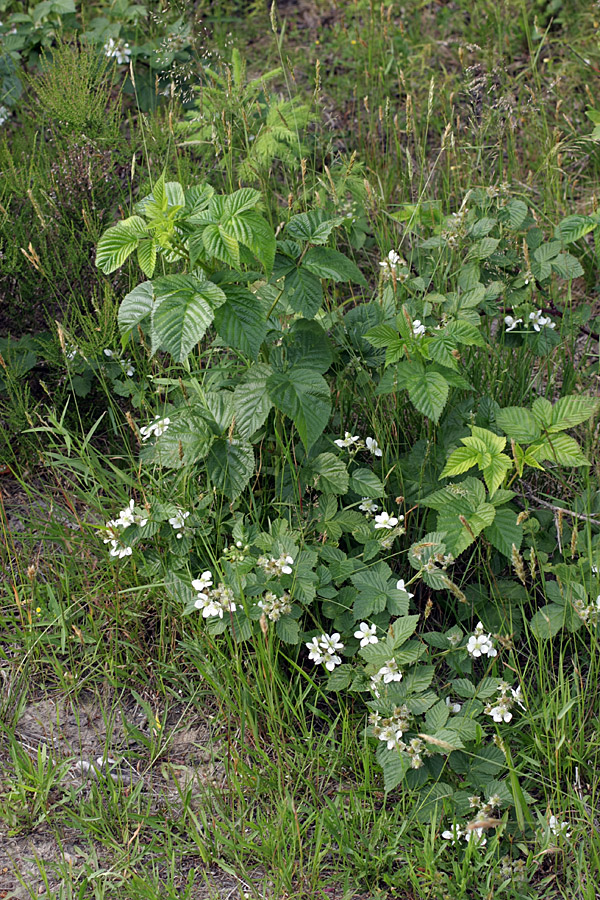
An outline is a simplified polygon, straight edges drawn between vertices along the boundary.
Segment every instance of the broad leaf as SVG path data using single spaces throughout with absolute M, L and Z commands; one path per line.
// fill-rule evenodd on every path
M 304 319 L 300 319 L 295 321 L 284 335 L 283 342 L 286 352 L 288 363 L 292 365 L 298 364 L 322 374 L 328 370 L 333 360 L 333 355 L 329 338 L 321 325 L 317 322 Z
M 409 397 L 415 408 L 436 423 L 438 422 L 446 403 L 449 391 L 448 381 L 440 374 L 423 369 L 420 373 L 416 371 L 411 371 L 408 377 L 408 389 Z
M 268 365 L 261 363 L 254 363 L 246 372 L 242 381 L 235 389 L 233 397 L 233 404 L 236 429 L 241 436 L 249 439 L 264 423 L 272 407 L 272 403 L 267 393 L 266 384 L 272 370 Z
M 205 334 L 214 317 L 214 308 L 223 302 L 224 295 L 221 289 L 209 281 L 201 281 L 191 276 L 168 276 L 155 282 L 156 301 L 152 315 L 152 326 L 161 347 L 170 353 L 176 361 L 182 362 Z
M 523 527 L 517 524 L 517 515 L 511 509 L 496 509 L 496 514 L 493 522 L 484 529 L 484 534 L 491 544 L 505 556 L 510 559 L 512 555 L 512 548 L 514 544 L 518 551 L 521 546 L 523 535 Z
M 329 493 L 341 495 L 346 493 L 348 489 L 349 479 L 347 468 L 344 462 L 337 455 L 327 452 L 318 455 L 315 459 L 310 462 L 309 467 L 313 477 L 313 486 L 321 490 L 325 493 Z
M 535 637 L 541 640 L 549 639 L 555 636 L 565 624 L 567 607 L 552 603 L 541 608 L 535 613 L 530 622 L 530 628 Z
M 301 213 L 292 217 L 286 227 L 286 235 L 292 238 L 308 242 L 317 245 L 325 244 L 334 228 L 338 227 L 344 222 L 342 217 L 331 218 L 323 209 L 316 209 L 305 213 Z
M 118 311 L 118 322 L 121 333 L 126 334 L 149 317 L 152 311 L 154 300 L 154 295 L 153 286 L 151 281 L 145 281 L 137 286 L 123 298 Z
M 309 271 L 321 278 L 330 279 L 336 282 L 354 282 L 366 286 L 366 280 L 354 262 L 338 251 L 322 247 L 314 247 L 307 252 L 302 265 Z
M 242 492 L 247 485 L 254 471 L 255 462 L 253 448 L 248 442 L 223 437 L 215 441 L 211 447 L 207 459 L 207 472 L 214 485 L 225 493 L 230 500 L 235 500 Z
M 129 256 L 136 248 L 140 240 L 147 237 L 146 223 L 140 216 L 132 216 L 120 222 L 106 231 L 101 237 L 98 244 L 96 255 L 96 264 L 105 274 L 109 274 L 121 266 Z
M 320 309 L 323 298 L 323 291 L 320 278 L 301 266 L 292 268 L 286 276 L 284 286 L 284 295 L 294 311 L 300 313 L 307 319 L 312 319 Z
M 151 278 L 154 273 L 157 258 L 156 245 L 153 239 L 144 239 L 138 244 L 137 251 L 137 255 L 138 263 L 143 272 L 147 277 Z
M 532 412 L 526 408 L 520 407 L 507 407 L 496 411 L 496 421 L 499 426 L 508 436 L 508 437 L 517 441 L 528 442 L 536 440 L 540 435 L 540 428 Z
M 235 348 L 256 360 L 266 335 L 266 321 L 262 306 L 257 296 L 244 287 L 232 285 L 224 285 L 223 289 L 227 301 L 215 312 L 215 327 L 218 333 L 228 346 Z
M 379 478 L 370 469 L 360 468 L 352 472 L 350 479 L 350 488 L 361 497 L 374 498 L 379 498 L 384 496 L 385 489 Z
M 573 395 L 561 398 L 554 404 L 551 417 L 551 425 L 552 429 L 562 430 L 576 426 L 590 419 L 598 410 L 599 403 L 598 399 L 584 396 Z
M 329 387 L 323 377 L 311 370 L 295 366 L 284 372 L 273 372 L 267 380 L 267 389 L 270 398 L 277 408 L 292 419 L 306 448 L 310 448 L 322 433 L 329 419 L 331 404 Z

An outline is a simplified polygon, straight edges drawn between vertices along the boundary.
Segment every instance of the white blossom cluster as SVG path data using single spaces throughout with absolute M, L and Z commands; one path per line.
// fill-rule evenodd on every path
M 135 373 L 135 369 L 132 364 L 130 358 L 124 359 L 120 358 L 118 361 L 128 377 L 132 377 Z M 108 348 L 105 348 L 103 351 L 104 355 L 108 358 L 114 357 L 114 352 Z
M 398 269 L 403 268 L 407 269 L 407 264 L 404 258 L 399 255 L 396 250 L 391 249 L 383 260 L 379 264 L 381 270 L 381 274 L 384 280 L 388 280 L 394 278 L 401 282 L 405 280 L 409 275 L 408 271 L 399 273 Z
M 550 815 L 548 822 L 548 828 L 549 832 L 556 836 L 562 835 L 566 838 L 570 838 L 571 834 L 568 830 L 568 823 L 562 822 L 554 815 Z
M 333 442 L 341 449 L 351 449 L 355 451 L 366 449 L 375 457 L 381 457 L 383 452 L 375 438 L 371 437 L 367 437 L 364 442 L 359 435 L 352 435 L 350 431 L 345 431 L 344 438 L 337 439 Z
M 122 541 L 121 534 L 121 529 L 124 530 L 134 524 L 140 527 L 144 527 L 147 523 L 148 519 L 147 515 L 143 513 L 135 507 L 135 501 L 131 499 L 127 507 L 120 511 L 119 515 L 116 519 L 108 521 L 105 526 L 108 535 L 104 539 L 104 544 L 111 544 L 110 555 L 119 558 L 123 558 L 132 554 L 132 547 L 127 545 Z
M 491 817 L 493 810 L 500 806 L 501 800 L 500 795 L 494 794 L 489 797 L 487 801 L 484 801 L 477 795 L 469 797 L 469 803 L 471 808 L 475 810 L 475 818 L 462 829 L 456 822 L 452 827 L 452 829 L 444 831 L 441 836 L 455 844 L 461 839 L 469 843 L 474 843 L 479 846 L 483 847 L 487 842 L 484 833 L 485 822 Z
M 484 711 L 493 718 L 494 721 L 500 723 L 502 722 L 507 723 L 511 721 L 513 715 L 511 710 L 515 704 L 524 709 L 524 705 L 522 701 L 521 686 L 514 689 L 506 682 L 502 681 L 499 686 L 499 692 L 497 697 L 494 702 L 489 702 L 485 707 Z
M 178 539 L 182 539 L 184 534 L 186 520 L 190 515 L 190 511 L 178 510 L 173 516 L 168 519 L 169 524 L 177 531 L 176 538 Z
M 407 745 L 401 740 L 404 733 L 408 730 L 411 717 L 411 713 L 406 705 L 394 707 L 392 716 L 384 718 L 379 712 L 374 712 L 369 715 L 368 721 L 372 728 L 372 734 L 381 741 L 386 743 L 389 750 L 395 749 L 406 750 Z
M 282 555 L 277 559 L 272 557 L 260 556 L 256 562 L 269 576 L 276 577 L 285 574 L 292 574 L 292 569 L 291 567 L 294 563 L 294 559 L 288 555 Z
M 491 634 L 485 634 L 483 624 L 478 621 L 474 634 L 470 636 L 467 645 L 467 651 L 471 657 L 478 658 L 485 655 L 491 658 L 497 656 L 497 651 L 493 645 Z
M 527 321 L 525 321 L 521 318 L 516 318 L 510 315 L 504 317 L 505 330 L 508 332 L 515 330 L 520 323 L 523 327 L 523 330 L 527 330 L 531 325 L 536 332 L 540 332 L 542 328 L 546 327 L 551 329 L 555 329 L 556 325 L 549 316 L 544 316 L 542 310 L 539 309 L 534 312 L 531 312 Z
M 222 618 L 225 612 L 232 613 L 236 611 L 236 605 L 232 589 L 220 582 L 216 587 L 212 587 L 213 583 L 212 572 L 204 571 L 199 578 L 192 581 L 192 587 L 198 592 L 195 607 L 202 610 L 203 618 L 217 617 Z
M 288 592 L 284 592 L 283 596 L 279 597 L 271 591 L 267 591 L 257 605 L 261 608 L 269 620 L 273 621 L 277 621 L 284 615 L 291 613 L 291 598 Z
M 103 48 L 105 55 L 109 58 L 115 58 L 119 65 L 128 64 L 131 57 L 131 52 L 129 44 L 119 39 L 117 40 L 111 37 L 105 44 Z
M 167 429 L 171 422 L 170 418 L 164 417 L 156 416 L 153 422 L 146 426 L 140 428 L 140 432 L 143 441 L 147 440 L 153 435 L 160 437 Z
M 402 680 L 403 674 L 398 665 L 395 659 L 390 659 L 370 678 L 370 689 L 374 696 L 380 698 L 380 687 L 382 683 L 386 685 L 392 682 L 398 682 Z
M 342 660 L 336 651 L 344 649 L 344 645 L 340 640 L 340 633 L 334 633 L 331 635 L 324 633 L 317 637 L 316 635 L 310 642 L 304 643 L 309 652 L 309 659 L 313 661 L 315 665 L 323 664 L 328 671 L 333 671 L 336 666 L 341 664 Z
M 585 604 L 583 600 L 577 597 L 574 597 L 572 602 L 576 613 L 582 621 L 588 624 L 597 626 L 600 620 L 600 595 L 598 595 L 594 603 Z

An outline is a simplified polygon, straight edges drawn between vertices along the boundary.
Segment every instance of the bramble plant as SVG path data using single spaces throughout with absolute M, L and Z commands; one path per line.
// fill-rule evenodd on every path
M 292 216 L 278 239 L 260 210 L 260 193 L 248 188 L 219 196 L 207 184 L 186 190 L 162 175 L 131 216 L 107 230 L 98 244 L 96 263 L 108 275 L 133 255 L 147 278 L 123 298 L 117 315 L 124 342 L 138 334 L 152 355 L 168 353 L 180 372 L 160 382 L 170 398 L 153 420 L 140 429 L 142 465 L 175 470 L 162 478 L 161 497 L 142 483 L 144 507 L 131 504 L 105 526 L 111 556 L 123 558 L 134 553 L 146 577 L 160 578 L 188 615 L 202 613 L 209 634 L 231 633 L 236 641 L 258 640 L 272 629 L 293 655 L 328 672 L 327 690 L 362 693 L 370 710 L 367 737 L 374 738 L 388 793 L 402 782 L 420 791 L 423 821 L 443 808 L 454 824 L 449 838 L 485 843 L 481 821 L 515 806 L 519 823 L 531 818 L 526 797 L 507 773 L 508 749 L 488 726 L 508 723 L 524 704 L 521 687 L 503 667 L 514 627 L 522 627 L 522 598 L 517 594 L 510 617 L 500 618 L 494 638 L 480 621 L 472 634 L 457 626 L 446 632 L 425 629 L 421 615 L 410 613 L 411 585 L 420 583 L 466 602 L 466 596 L 448 571 L 474 542 L 506 564 L 518 558 L 525 533 L 512 488 L 528 466 L 542 471 L 544 462 L 575 467 L 590 465 L 574 438 L 564 433 L 593 416 L 598 401 L 573 395 L 553 404 L 539 397 L 530 409 L 488 403 L 486 424 L 447 431 L 442 418 L 451 387 L 473 390 L 459 368 L 462 347 L 486 348 L 481 317 L 501 316 L 498 267 L 507 271 L 522 304 L 525 300 L 507 238 L 486 237 L 503 223 L 522 226 L 528 211 L 510 200 L 499 219 L 467 225 L 475 242 L 453 293 L 430 293 L 442 262 L 430 252 L 445 252 L 444 238 L 426 241 L 418 252 L 418 276 L 394 252 L 383 262 L 381 296 L 360 308 L 376 310 L 396 324 L 397 332 L 384 322 L 362 333 L 371 346 L 387 348 L 378 394 L 405 387 L 415 407 L 440 427 L 449 458 L 437 470 L 437 480 L 456 479 L 420 499 L 419 507 L 436 511 L 435 530 L 405 542 L 410 512 L 399 497 L 402 513 L 386 500 L 387 452 L 372 436 L 327 437 L 332 409 L 327 376 L 338 350 L 320 322 L 333 322 L 328 284 L 367 284 L 356 264 L 328 243 L 344 220 L 317 210 Z M 274 450 L 270 471 L 282 499 L 298 500 L 286 518 L 270 512 L 268 528 L 262 529 L 242 511 L 241 498 L 256 473 L 255 447 Z M 414 575 L 398 579 L 383 558 L 403 546 Z M 284 439 L 287 419 L 293 424 L 291 460 Z M 182 488 L 200 480 L 204 487 L 195 497 Z M 229 514 L 220 506 L 223 493 L 229 501 Z M 206 354 L 209 364 L 203 371 L 197 364 Z M 463 831 L 464 816 L 472 818 L 470 830 Z

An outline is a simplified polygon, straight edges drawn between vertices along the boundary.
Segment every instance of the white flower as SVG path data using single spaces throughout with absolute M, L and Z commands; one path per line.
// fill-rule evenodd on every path
M 258 601 L 258 605 L 264 612 L 267 617 L 272 621 L 278 621 L 282 615 L 288 614 L 292 611 L 290 595 L 284 591 L 283 597 L 278 597 L 273 591 L 266 591 L 262 599 Z
M 512 720 L 512 714 L 504 705 L 499 705 L 494 707 L 490 708 L 489 713 L 492 717 L 494 721 L 499 723 L 503 722 L 507 723 Z
M 333 671 L 336 665 L 339 665 L 343 662 L 339 655 L 328 652 L 324 652 L 321 662 L 325 665 L 325 668 L 329 671 Z
M 129 62 L 131 56 L 131 52 L 129 48 L 129 44 L 120 40 L 116 41 L 112 38 L 110 38 L 103 48 L 106 56 L 110 58 L 115 58 L 119 65 L 125 64 Z
M 504 322 L 506 327 L 506 331 L 509 332 L 513 331 L 519 324 L 524 322 L 522 318 L 515 318 L 509 315 L 504 317 Z
M 467 651 L 474 659 L 486 655 L 491 658 L 497 656 L 497 651 L 493 646 L 492 639 L 490 634 L 484 634 L 484 629 L 483 625 L 480 621 L 476 627 L 475 632 L 469 639 L 467 645 Z
M 149 519 L 142 514 L 134 511 L 135 501 L 131 499 L 127 508 L 120 511 L 119 516 L 114 522 L 113 524 L 122 528 L 126 528 L 133 524 L 137 525 L 140 527 L 144 527 Z
M 374 456 L 378 457 L 382 457 L 382 451 L 379 447 L 377 442 L 374 438 L 368 437 L 366 439 L 366 447 Z
M 456 714 L 460 712 L 463 705 L 457 702 L 453 702 L 450 697 L 446 697 L 446 704 L 449 708 L 451 713 L 455 713 Z
M 158 438 L 166 431 L 171 422 L 170 418 L 166 417 L 162 418 L 157 416 L 152 423 L 139 429 L 140 433 L 144 441 L 151 437 L 154 433 Z
M 378 736 L 379 740 L 387 743 L 387 750 L 400 749 L 404 750 L 406 746 L 402 740 L 403 732 L 397 729 L 392 725 L 389 725 L 382 728 Z
M 371 644 L 378 644 L 378 639 L 376 635 L 376 625 L 370 625 L 365 622 L 361 622 L 357 630 L 354 634 L 354 637 L 360 641 L 360 646 L 365 647 Z
M 135 368 L 131 364 L 131 359 L 121 360 L 119 361 L 125 370 L 127 377 L 132 377 L 135 372 Z
M 569 825 L 565 822 L 561 822 L 555 815 L 550 815 L 548 822 L 548 828 L 554 835 L 558 836 L 564 833 L 565 838 L 569 838 L 572 834 L 566 830 Z
M 414 593 L 409 592 L 405 586 L 405 583 L 403 579 L 399 579 L 396 585 L 396 589 L 403 592 L 407 594 L 410 600 L 413 596 L 414 598 Z
M 194 605 L 197 609 L 202 609 L 203 616 L 204 618 L 215 617 L 223 618 L 223 608 L 212 598 L 205 594 L 199 593 Z
M 359 506 L 359 510 L 368 513 L 375 513 L 380 507 L 370 498 L 363 497 L 362 502 Z
M 343 439 L 338 439 L 333 442 L 342 449 L 346 449 L 358 444 L 360 441 L 360 436 L 352 436 L 350 432 L 345 431 L 345 435 Z
M 334 633 L 330 635 L 323 633 L 319 640 L 319 644 L 324 651 L 328 653 L 334 653 L 336 650 L 344 648 L 344 644 L 340 641 L 340 633 Z
M 198 579 L 194 579 L 191 584 L 193 589 L 201 593 L 207 590 L 212 586 L 213 582 L 212 575 L 210 571 L 204 571 Z
M 426 327 L 421 321 L 417 319 L 412 322 L 412 329 L 414 337 L 419 337 L 426 333 Z
M 387 661 L 385 665 L 379 669 L 377 675 L 380 676 L 385 684 L 393 682 L 401 681 L 403 676 L 402 672 L 401 672 L 395 659 L 392 659 Z
M 104 355 L 110 358 L 114 355 L 112 350 L 107 348 L 106 347 L 103 351 Z
M 446 840 L 450 840 L 453 844 L 457 843 L 463 835 L 463 831 L 457 824 L 453 824 L 452 829 L 443 831 L 441 836 Z
M 542 327 L 548 327 L 552 329 L 556 328 L 556 323 L 553 323 L 550 318 L 542 315 L 542 310 L 538 310 L 529 314 L 529 319 L 535 331 L 539 333 Z
M 293 565 L 294 559 L 288 555 L 283 555 L 276 559 L 272 557 L 268 558 L 264 556 L 260 556 L 257 561 L 258 565 L 266 571 L 268 575 L 275 576 L 282 574 L 291 574 L 292 572 L 291 566 Z
M 4 105 L 0 105 L 0 127 L 9 119 L 10 115 L 10 109 Z
M 375 529 L 391 529 L 397 525 L 399 521 L 397 517 L 391 516 L 385 511 L 375 516 Z
M 305 643 L 305 647 L 309 650 L 309 659 L 314 661 L 315 664 L 319 664 L 323 661 L 323 656 L 321 648 L 319 642 L 319 638 L 315 636 L 310 642 Z
M 121 559 L 132 554 L 132 547 L 123 544 L 119 541 L 113 538 L 110 542 L 111 546 L 110 555 L 117 557 Z
M 398 266 L 406 266 L 405 260 L 392 248 L 384 260 L 380 261 L 379 265 L 382 270 L 382 275 L 385 280 L 389 279 L 394 273 L 395 275 Z
M 178 510 L 174 516 L 170 517 L 168 521 L 174 529 L 178 531 L 176 536 L 180 540 L 183 536 L 183 532 L 185 525 L 185 520 L 189 517 L 190 513 L 189 511 Z

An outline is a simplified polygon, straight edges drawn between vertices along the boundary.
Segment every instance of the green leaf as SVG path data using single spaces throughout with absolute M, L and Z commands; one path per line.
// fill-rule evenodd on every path
M 394 651 L 400 648 L 414 633 L 418 624 L 420 615 L 397 617 L 390 626 L 391 635 L 387 639 Z
M 484 528 L 491 525 L 496 515 L 496 510 L 494 506 L 488 503 L 484 503 L 468 514 L 460 513 L 453 507 L 444 507 L 438 514 L 437 526 L 439 530 L 445 532 L 445 541 L 449 550 L 456 557 L 470 546 Z M 462 523 L 459 515 L 468 523 L 468 528 Z
M 384 747 L 385 752 L 378 756 L 378 761 L 381 766 L 384 777 L 384 789 L 387 794 L 396 788 L 401 783 L 410 767 L 410 762 L 408 756 L 397 751 L 390 751 Z
M 552 404 L 546 399 L 542 397 L 538 397 L 532 404 L 532 411 L 537 422 L 542 428 L 547 429 L 551 427 L 553 411 Z
M 224 285 L 223 289 L 226 300 L 220 308 L 215 312 L 215 327 L 218 333 L 228 346 L 239 350 L 244 354 L 256 360 L 262 344 L 266 336 L 266 321 L 262 306 L 257 296 L 250 291 L 243 287 L 234 285 Z
M 567 608 L 554 603 L 542 607 L 535 614 L 530 621 L 529 625 L 534 636 L 540 640 L 546 640 L 555 636 L 565 625 Z
M 343 664 L 338 667 L 330 674 L 327 682 L 326 689 L 330 691 L 338 691 L 346 690 L 350 685 L 353 675 L 353 667 L 348 664 Z
M 301 213 L 292 217 L 286 227 L 286 236 L 311 243 L 317 245 L 321 245 L 326 243 L 334 228 L 338 227 L 344 222 L 342 217 L 331 218 L 323 209 L 316 209 L 305 213 Z
M 142 240 L 138 245 L 137 252 L 138 263 L 144 274 L 150 278 L 152 277 L 155 268 L 157 255 L 156 249 L 156 245 L 153 239 Z
M 512 439 L 517 441 L 528 442 L 536 440 L 540 435 L 540 428 L 532 412 L 526 408 L 520 407 L 507 407 L 496 411 L 496 421 L 500 428 Z
M 263 425 L 272 407 L 272 403 L 267 393 L 267 380 L 273 371 L 268 365 L 261 363 L 256 363 L 248 368 L 241 382 L 235 389 L 233 397 L 233 405 L 236 429 L 241 436 L 248 439 Z
M 310 462 L 310 470 L 312 474 L 314 487 L 328 493 L 341 495 L 346 493 L 348 489 L 349 479 L 347 468 L 344 462 L 337 455 L 327 452 L 318 455 L 315 459 Z
M 223 213 L 232 216 L 254 208 L 261 201 L 261 195 L 258 190 L 250 188 L 243 188 L 233 193 L 223 197 Z
M 497 219 L 510 225 L 513 230 L 520 228 L 526 220 L 528 213 L 528 207 L 523 201 L 514 199 L 505 204 L 499 211 Z
M 106 231 L 101 237 L 98 244 L 96 255 L 96 264 L 105 274 L 109 274 L 121 266 L 129 256 L 137 247 L 139 241 L 147 236 L 146 224 L 140 216 L 132 216 L 120 222 Z
M 166 211 L 168 204 L 165 187 L 165 172 L 164 169 L 159 178 L 155 182 L 152 188 L 152 193 L 153 201 L 160 210 Z
M 179 207 L 184 208 L 186 201 L 185 194 L 183 190 L 182 185 L 178 182 L 165 182 L 165 195 L 167 199 L 168 208 Z
M 451 453 L 443 470 L 440 474 L 440 478 L 445 478 L 461 474 L 467 471 L 479 462 L 480 456 L 479 452 L 473 446 L 464 446 L 458 448 Z
M 554 404 L 550 420 L 552 429 L 562 430 L 576 426 L 588 420 L 597 412 L 600 401 L 598 399 L 584 396 L 573 395 L 561 398 Z
M 323 298 L 323 291 L 320 278 L 308 271 L 303 267 L 296 266 L 286 275 L 284 285 L 284 295 L 294 311 L 300 313 L 307 319 L 312 319 L 320 309 Z
M 333 355 L 329 339 L 323 328 L 318 322 L 305 319 L 299 319 L 293 322 L 283 338 L 283 344 L 286 350 L 287 360 L 290 365 L 298 364 L 322 374 L 328 370 L 333 360 Z
M 305 369 L 299 366 L 295 366 L 284 372 L 274 372 L 267 378 L 267 389 L 270 399 L 279 410 L 292 419 L 307 451 L 322 433 L 329 419 L 331 408 L 331 401 L 329 387 L 322 376 L 309 369 Z
M 140 449 L 140 460 L 145 463 L 156 463 L 164 467 L 177 469 L 188 467 L 206 456 L 213 438 L 212 434 L 205 419 L 190 410 L 174 419 L 164 433 L 153 443 L 147 443 Z
M 361 497 L 374 498 L 379 498 L 384 496 L 385 490 L 383 485 L 379 478 L 370 469 L 360 468 L 354 471 L 350 478 L 350 488 Z
M 263 265 L 268 275 L 272 270 L 275 256 L 276 242 L 274 231 L 265 219 L 255 210 L 248 210 L 232 216 L 220 223 L 221 235 L 228 234 L 250 249 L 254 255 Z
M 242 492 L 247 485 L 254 471 L 255 463 L 253 447 L 248 442 L 223 437 L 215 441 L 211 447 L 207 460 L 207 472 L 214 485 L 225 493 L 230 500 L 235 500 Z
M 448 382 L 441 374 L 424 369 L 420 373 L 412 370 L 408 379 L 408 391 L 409 397 L 416 409 L 437 424 L 446 403 L 449 391 Z
M 591 464 L 582 452 L 580 447 L 576 440 L 568 435 L 560 433 L 550 435 L 548 438 L 529 448 L 529 453 L 538 461 L 551 460 L 561 465 L 574 466 L 587 466 Z
M 443 728 L 438 730 L 433 735 L 421 734 L 419 735 L 427 744 L 427 748 L 434 753 L 448 753 L 454 750 L 459 750 L 464 749 L 464 744 L 457 734 L 456 731 L 450 728 Z
M 159 279 L 155 284 L 155 289 L 157 301 L 153 309 L 152 320 L 153 329 L 162 348 L 170 353 L 177 362 L 182 362 L 201 339 L 214 319 L 214 307 L 222 302 L 223 293 L 219 287 L 208 281 L 199 281 L 193 278 L 193 284 L 182 280 L 191 276 L 178 276 L 182 283 L 179 289 L 173 276 L 163 280 Z
M 151 315 L 154 301 L 154 295 L 153 286 L 151 281 L 145 281 L 137 286 L 123 298 L 118 311 L 118 321 L 120 332 L 124 334 L 128 333 L 147 318 Z
M 564 245 L 571 243 L 586 235 L 597 227 L 598 222 L 589 216 L 571 215 L 562 220 L 555 228 L 555 238 Z
M 235 269 L 240 271 L 240 253 L 238 241 L 233 237 L 218 224 L 210 224 L 205 226 L 202 232 L 202 242 L 208 254 L 226 263 Z
M 496 514 L 493 522 L 484 529 L 484 534 L 491 544 L 505 556 L 510 559 L 512 555 L 512 548 L 514 544 L 518 551 L 521 546 L 523 535 L 523 527 L 517 524 L 517 515 L 511 509 L 496 509 Z
M 489 494 L 493 495 L 503 482 L 506 475 L 513 467 L 513 462 L 506 454 L 500 453 L 492 457 L 492 461 L 483 470 L 483 476 L 487 486 Z
M 289 615 L 282 615 L 281 618 L 276 621 L 275 628 L 278 637 L 285 643 L 295 645 L 299 643 L 299 626 L 297 621 Z
M 366 280 L 354 262 L 338 251 L 321 247 L 314 247 L 307 252 L 303 261 L 304 268 L 320 278 L 330 279 L 336 282 L 354 282 L 366 286 Z
M 445 701 L 441 700 L 430 708 L 427 713 L 425 719 L 425 726 L 429 732 L 434 732 L 444 727 L 449 717 L 450 711 L 448 706 Z

